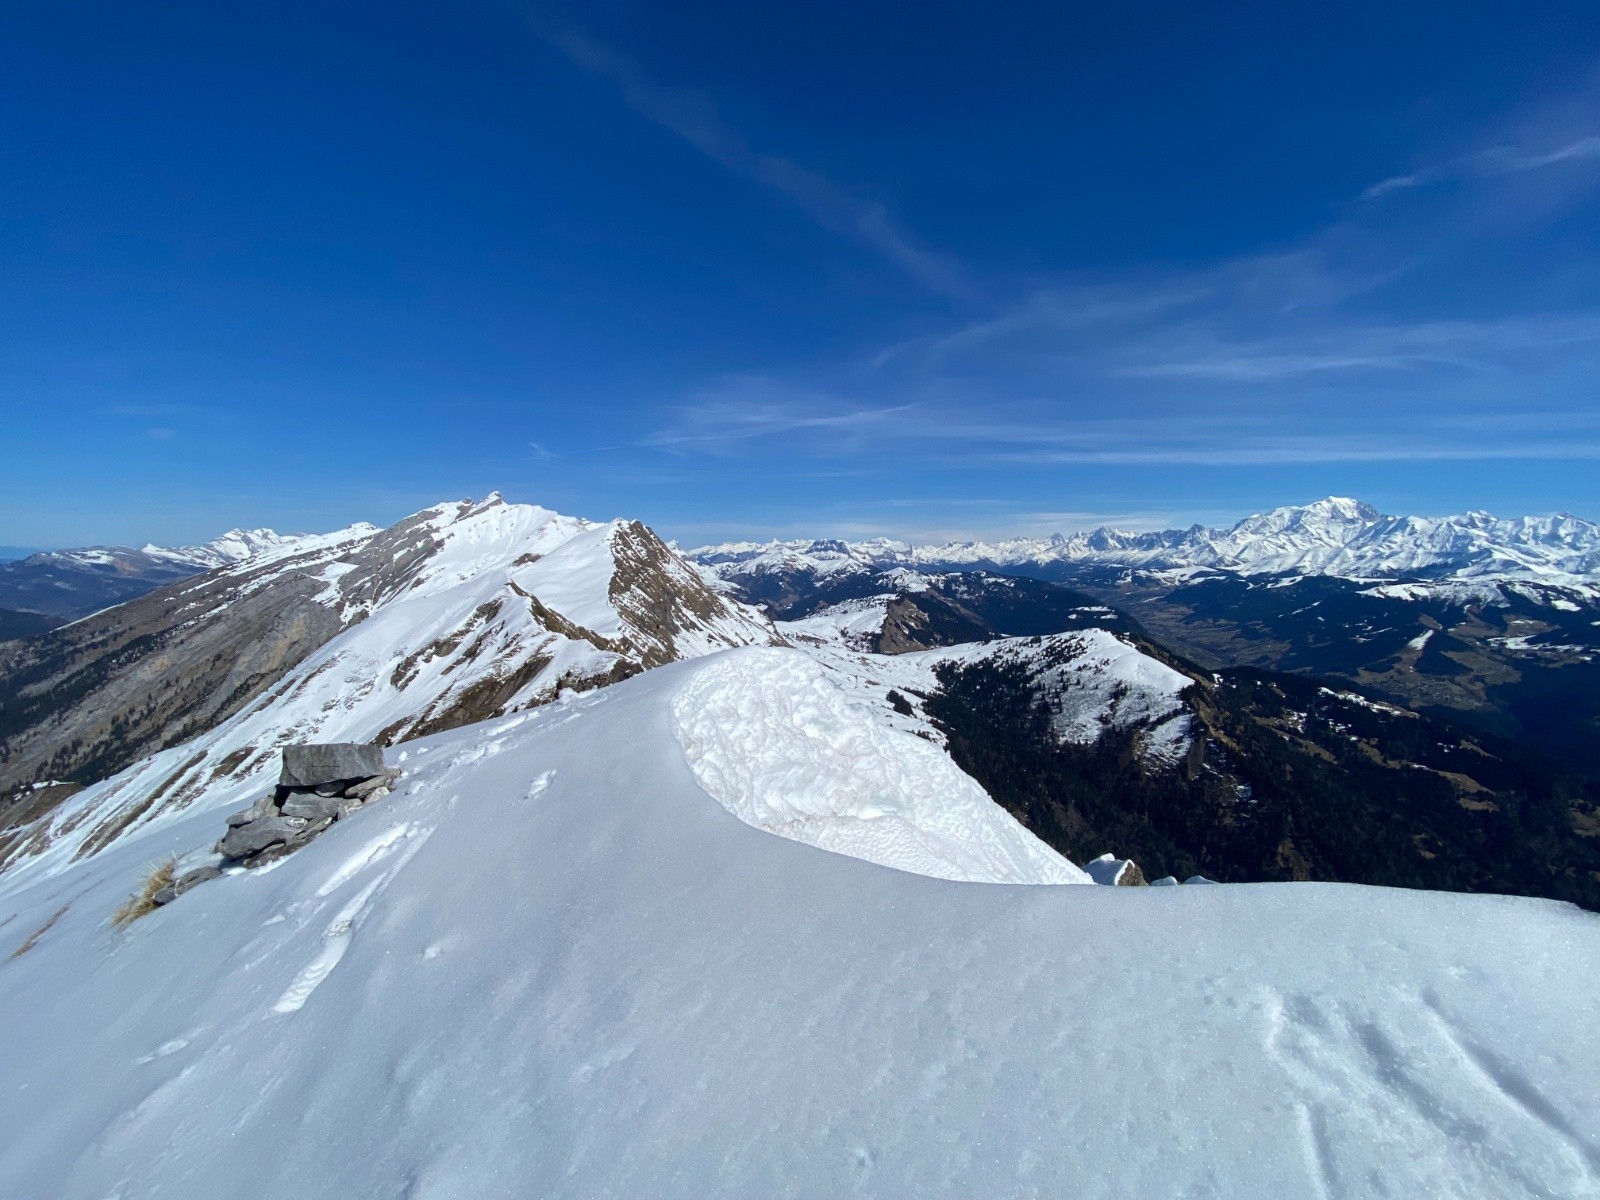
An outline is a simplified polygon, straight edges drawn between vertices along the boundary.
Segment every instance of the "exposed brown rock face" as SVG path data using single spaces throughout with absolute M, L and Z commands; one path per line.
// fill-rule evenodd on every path
M 611 542 L 616 568 L 610 587 L 610 598 L 630 630 L 629 641 L 646 669 L 680 659 L 679 641 L 688 633 L 711 634 L 732 615 L 728 601 L 708 586 L 695 570 L 641 523 L 634 521 L 620 525 Z M 774 632 L 769 640 L 775 644 L 780 640 Z

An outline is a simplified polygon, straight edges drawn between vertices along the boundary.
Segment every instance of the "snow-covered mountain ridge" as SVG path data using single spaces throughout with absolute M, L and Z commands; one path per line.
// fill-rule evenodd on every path
M 180 547 L 164 547 L 152 543 L 136 549 L 112 546 L 96 546 L 39 552 L 25 561 L 113 567 L 124 566 L 138 556 L 176 566 L 187 567 L 197 572 L 244 561 L 259 554 L 281 552 L 312 535 L 296 534 L 285 535 L 268 528 L 247 529 L 234 528 L 205 543 Z M 378 527 L 364 524 L 358 527 L 375 533 Z
M 219 778 L 256 784 L 274 769 L 278 747 L 290 741 L 353 740 L 388 744 L 548 701 L 565 690 L 592 688 L 659 665 L 733 646 L 771 644 L 778 637 L 766 618 L 712 591 L 694 570 L 636 521 L 591 522 L 492 497 L 436 506 L 382 531 L 360 526 L 274 549 L 177 584 L 36 640 L 0 648 L 0 677 L 10 694 L 0 776 L 7 789 L 39 779 L 102 779 L 63 809 L 0 833 L 0 861 L 17 861 L 64 842 L 89 854 L 130 829 L 191 804 Z
M 210 841 L 236 785 L 220 779 L 202 797 L 91 857 L 0 877 L 0 1012 L 13 1050 L 0 1058 L 0 1194 L 90 1200 L 111 1196 L 213 1197 L 220 1178 L 237 1197 L 500 1197 L 848 1195 L 1358 1197 L 1600 1196 L 1600 1098 L 1591 1086 L 1600 1040 L 1589 1010 L 1600 985 L 1600 920 L 1553 903 L 1316 884 L 1157 888 L 998 886 L 921 877 L 772 836 L 729 812 L 758 801 L 774 777 L 807 783 L 805 794 L 856 795 L 823 737 L 798 761 L 788 679 L 758 650 L 737 650 L 652 671 L 609 688 L 392 748 L 400 790 L 268 870 L 223 876 L 117 933 L 105 919 L 158 853 Z M 713 799 L 680 719 L 684 710 L 750 714 L 749 742 L 709 752 L 753 753 L 757 772 Z
M 1464 775 L 1492 756 L 1446 745 L 1440 771 L 1389 758 L 1380 720 L 1423 728 L 1425 719 L 1305 685 L 1227 725 L 1246 685 L 1180 670 L 1093 600 L 1031 579 L 885 573 L 898 591 L 853 596 L 778 626 L 728 598 L 636 521 L 589 522 L 494 497 L 431 507 L 384 531 L 349 530 L 217 569 L 49 635 L 66 657 L 28 659 L 44 639 L 7 653 L 36 698 L 90 696 L 58 711 L 120 729 L 182 682 L 184 721 L 159 721 L 164 746 L 26 822 L 0 851 L 0 1013 L 14 1050 L 0 1060 L 0 1195 L 212 1197 L 220 1178 L 240 1197 L 455 1196 L 1078 1195 L 1600 1197 L 1592 996 L 1600 986 L 1600 921 L 1554 902 L 1304 883 L 1102 888 L 1040 840 L 1033 805 L 1000 807 L 953 755 L 975 726 L 941 724 L 936 707 L 972 701 L 1010 736 L 1030 724 L 1077 762 L 1105 741 L 1130 780 L 1159 775 L 1201 789 L 1225 786 L 1202 743 L 1271 744 L 1286 789 L 1307 789 L 1331 729 L 1367 769 L 1463 789 L 1470 807 L 1440 796 L 1452 826 L 1514 801 Z M 107 918 L 165 856 L 203 857 L 235 813 L 271 787 L 282 745 L 335 739 L 386 743 L 398 786 L 270 866 L 228 870 L 119 931 Z M 1048 762 L 1005 740 L 1001 762 L 1026 790 Z M 979 640 L 1002 622 L 1062 621 L 1059 632 Z M 1089 796 L 1064 789 L 1035 799 L 1081 823 Z M 1228 817 L 1248 834 L 1269 797 L 1238 794 Z M 1341 791 L 1334 816 L 1345 831 L 1356 809 Z
M 1501 520 L 1481 511 L 1441 518 L 1387 515 L 1357 500 L 1332 497 L 1305 506 L 1277 508 L 1221 529 L 1201 527 L 1136 534 L 1107 527 L 1067 536 L 919 545 L 888 540 L 739 542 L 699 547 L 688 553 L 722 575 L 735 576 L 803 569 L 820 576 L 863 569 L 991 567 L 1000 569 L 1082 563 L 1169 571 L 1202 568 L 1250 574 L 1326 575 L 1369 580 L 1528 580 L 1564 585 L 1593 585 L 1600 581 L 1600 525 L 1567 514 Z
M 234 529 L 203 545 L 173 548 L 149 545 L 139 548 L 98 546 L 36 553 L 21 560 L 0 564 L 0 608 L 49 618 L 47 626 L 82 617 L 207 570 L 249 562 L 257 564 L 303 551 L 325 542 L 330 535 L 282 535 L 265 528 L 252 530 Z M 341 532 L 349 537 L 377 533 L 376 527 L 362 523 Z

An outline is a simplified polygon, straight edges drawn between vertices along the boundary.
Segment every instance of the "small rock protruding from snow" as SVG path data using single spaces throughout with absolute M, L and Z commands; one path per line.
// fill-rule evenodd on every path
M 1108 886 L 1146 886 L 1147 882 L 1137 863 L 1130 859 L 1119 859 L 1109 852 L 1084 864 L 1083 869 L 1096 884 Z

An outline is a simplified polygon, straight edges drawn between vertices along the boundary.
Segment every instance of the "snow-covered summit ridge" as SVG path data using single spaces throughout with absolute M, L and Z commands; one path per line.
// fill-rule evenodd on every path
M 34 561 L 46 561 L 85 567 L 115 567 L 121 562 L 141 557 L 165 566 L 199 572 L 262 558 L 279 557 L 319 542 L 342 536 L 344 540 L 378 532 L 378 527 L 365 522 L 359 522 L 332 534 L 281 534 L 269 528 L 232 529 L 203 544 L 178 547 L 166 547 L 150 543 L 136 549 L 116 546 L 94 546 L 43 552 L 34 556 Z
M 141 548 L 141 553 L 172 563 L 192 566 L 201 570 L 244 561 L 258 554 L 280 551 L 307 536 L 302 534 L 283 535 L 269 528 L 246 529 L 235 528 L 201 545 L 174 548 L 148 544 Z M 363 526 L 374 533 L 376 526 Z
M 297 1197 L 873 1196 L 1282 1197 L 1600 1195 L 1599 1025 L 1600 921 L 1554 902 L 1319 884 L 1136 888 L 988 886 L 917 877 L 768 835 L 733 817 L 704 790 L 678 742 L 672 707 L 687 688 L 748 650 L 724 657 L 672 665 L 591 694 L 392 748 L 400 789 L 268 870 L 214 879 L 118 934 L 105 921 L 158 854 L 213 839 L 220 812 L 209 800 L 54 877 L 0 879 L 0 1013 L 10 1040 L 0 1070 L 0 1195 L 95 1200 L 112 1195 L 211 1200 L 221 1178 L 239 1200 Z
M 803 566 L 819 576 L 857 567 L 981 566 L 1010 567 L 1078 563 L 1162 569 L 1201 567 L 1252 574 L 1328 575 L 1360 579 L 1527 579 L 1557 583 L 1591 583 L 1600 578 L 1600 525 L 1569 514 L 1501 519 L 1480 511 L 1445 517 L 1391 516 L 1355 499 L 1331 497 L 1307 505 L 1282 507 L 1247 517 L 1229 528 L 1194 527 L 1142 533 L 1102 527 L 1089 532 L 998 541 L 915 545 L 883 539 L 855 543 L 788 541 L 730 543 L 699 548 L 689 553 L 723 574 L 750 574 Z

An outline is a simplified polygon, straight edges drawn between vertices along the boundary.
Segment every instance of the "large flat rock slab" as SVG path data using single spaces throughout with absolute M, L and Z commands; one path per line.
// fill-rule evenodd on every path
M 355 743 L 327 743 L 285 746 L 279 783 L 282 787 L 308 789 L 333 782 L 359 780 L 383 775 L 385 770 L 381 748 L 375 745 Z

